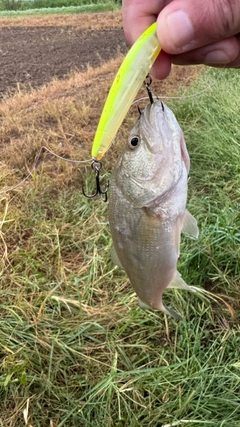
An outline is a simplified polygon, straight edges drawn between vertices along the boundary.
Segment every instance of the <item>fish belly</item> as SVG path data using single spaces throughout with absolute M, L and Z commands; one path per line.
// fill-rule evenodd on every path
M 175 221 L 172 221 L 163 209 L 158 208 L 156 212 L 147 208 L 134 208 L 129 201 L 127 201 L 113 178 L 111 185 L 109 207 L 109 222 L 115 251 L 123 268 L 126 272 L 132 285 L 141 301 L 153 309 L 162 310 L 162 294 L 173 278 L 176 271 L 176 267 L 179 254 L 180 237 L 181 229 L 179 224 L 182 220 L 180 214 Z

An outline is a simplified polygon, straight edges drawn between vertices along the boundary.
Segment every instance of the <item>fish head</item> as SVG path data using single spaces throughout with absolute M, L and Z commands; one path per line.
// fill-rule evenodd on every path
M 168 192 L 170 192 L 180 179 L 183 167 L 189 170 L 190 162 L 182 131 L 172 111 L 164 104 L 158 100 L 152 104 L 148 104 L 142 112 L 131 132 L 115 170 L 115 179 L 124 196 L 135 207 L 141 207 L 150 205 Z

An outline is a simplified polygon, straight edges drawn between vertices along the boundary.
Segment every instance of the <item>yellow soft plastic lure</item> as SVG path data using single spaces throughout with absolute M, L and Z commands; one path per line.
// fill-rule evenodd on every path
M 129 51 L 118 71 L 108 95 L 98 126 L 93 143 L 92 150 L 92 158 L 100 160 L 108 149 L 112 142 L 133 101 L 142 84 L 159 53 L 161 48 L 156 32 L 156 23 L 154 23 L 141 35 Z

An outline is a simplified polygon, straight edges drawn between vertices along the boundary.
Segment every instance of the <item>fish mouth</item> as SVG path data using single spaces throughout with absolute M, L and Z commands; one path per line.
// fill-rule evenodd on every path
M 140 131 L 144 136 L 144 142 L 148 150 L 153 154 L 157 152 L 162 151 L 162 145 L 160 142 L 162 138 L 160 139 L 158 134 L 159 130 L 157 125 L 158 121 L 163 120 L 159 116 L 159 112 L 163 113 L 162 106 L 160 111 L 159 102 L 156 101 L 152 104 L 148 104 L 145 108 L 144 112 L 140 117 Z

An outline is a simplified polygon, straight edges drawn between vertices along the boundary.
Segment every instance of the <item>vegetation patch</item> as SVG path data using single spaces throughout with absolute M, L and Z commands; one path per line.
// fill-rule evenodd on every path
M 57 0 L 50 2 L 47 0 L 29 1 L 6 1 L 0 0 L 0 16 L 4 16 L 8 17 L 17 16 L 45 14 L 87 13 L 102 12 L 118 10 L 120 8 L 120 4 L 116 1 L 111 0 L 103 1 L 105 0 L 97 1 L 71 1 Z
M 200 232 L 198 241 L 183 239 L 178 268 L 187 284 L 202 287 L 215 295 L 214 300 L 197 293 L 193 295 L 182 291 L 168 290 L 163 299 L 183 315 L 184 320 L 178 323 L 160 313 L 143 312 L 137 306 L 137 299 L 124 272 L 112 265 L 110 258 L 111 237 L 109 232 L 107 212 L 108 206 L 99 200 L 87 200 L 81 194 L 83 181 L 90 192 L 94 184 L 91 168 L 64 162 L 47 154 L 26 184 L 9 193 L 1 192 L 1 247 L 0 282 L 1 302 L 0 325 L 0 422 L 4 427 L 43 426 L 65 427 L 106 426 L 125 427 L 144 426 L 163 427 L 186 426 L 238 427 L 240 418 L 239 395 L 240 390 L 239 335 L 239 225 L 240 178 L 239 163 L 239 97 L 240 76 L 236 71 L 210 69 L 186 90 L 180 90 L 181 98 L 166 101 L 175 113 L 183 129 L 191 160 L 188 208 L 198 221 Z M 90 157 L 90 147 L 102 107 L 115 71 L 119 65 L 116 61 L 103 66 L 102 71 L 89 69 L 87 73 L 73 75 L 69 79 L 30 93 L 19 93 L 0 103 L 1 184 L 3 189 L 21 180 L 32 165 L 40 146 L 46 145 L 64 157 L 86 159 Z M 103 160 L 104 165 L 103 180 L 109 179 L 117 157 L 138 114 L 134 106 L 121 128 L 115 143 Z M 154 94 L 163 94 L 161 83 L 154 83 Z M 147 94 L 141 90 L 140 97 Z M 138 102 L 143 106 L 147 100 Z

